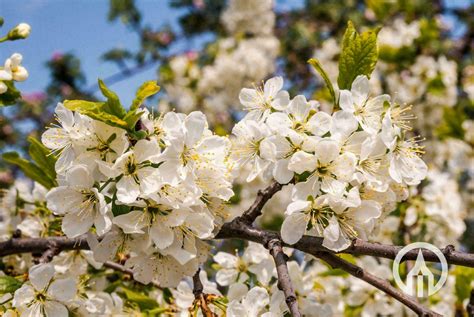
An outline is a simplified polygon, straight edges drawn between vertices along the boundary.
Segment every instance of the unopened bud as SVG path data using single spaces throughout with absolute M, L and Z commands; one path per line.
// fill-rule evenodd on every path
M 29 25 L 25 23 L 20 23 L 14 28 L 9 31 L 7 35 L 8 39 L 13 41 L 14 40 L 24 39 L 28 37 L 30 35 L 31 29 L 30 25 Z

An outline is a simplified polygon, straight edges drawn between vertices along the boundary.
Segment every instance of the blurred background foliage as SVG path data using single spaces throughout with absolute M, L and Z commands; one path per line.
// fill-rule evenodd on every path
M 332 38 L 341 39 L 349 19 L 361 30 L 389 25 L 401 19 L 407 24 L 419 20 L 420 35 L 411 44 L 394 47 L 381 45 L 379 54 L 383 68 L 378 79 L 381 90 L 390 91 L 387 73 L 394 72 L 403 73 L 417 62 L 417 56 L 432 56 L 435 60 L 444 55 L 457 64 L 454 105 L 442 105 L 446 87 L 441 77 L 429 78 L 427 88 L 432 94 L 439 92 L 441 101 L 441 119 L 419 127 L 415 130 L 428 138 L 462 140 L 472 147 L 472 141 L 466 140 L 463 122 L 474 119 L 474 100 L 463 87 L 474 83 L 474 4 L 471 0 L 457 3 L 451 1 L 395 0 L 343 0 L 339 1 L 306 0 L 275 10 L 276 18 L 272 31 L 280 43 L 273 73 L 284 75 L 286 88 L 293 94 L 302 92 L 308 97 L 315 97 L 324 104 L 324 100 L 330 100 L 330 96 L 323 83 L 308 66 L 307 59 L 317 56 L 325 67 L 338 59 L 338 51 L 327 57 L 327 49 L 322 46 Z M 137 6 L 134 0 L 109 0 L 109 13 L 103 18 L 115 25 L 122 24 L 135 35 L 139 44 L 138 48 L 108 47 L 105 38 L 101 62 L 114 64 L 118 71 L 112 75 L 104 74 L 103 78 L 106 84 L 112 88 L 115 83 L 129 80 L 139 73 L 151 68 L 156 69 L 156 81 L 165 87 L 157 99 L 166 98 L 165 108 L 160 100 L 160 110 L 171 109 L 189 111 L 167 95 L 167 85 L 172 86 L 183 77 L 187 79 L 182 85 L 194 92 L 198 90 L 201 71 L 216 61 L 216 57 L 222 49 L 219 39 L 231 38 L 238 43 L 244 39 L 261 39 L 262 30 L 229 31 L 222 22 L 222 15 L 228 3 L 224 0 L 168 0 L 169 7 L 181 12 L 177 28 L 157 21 L 155 25 L 143 22 L 144 13 Z M 53 122 L 52 114 L 56 103 L 66 99 L 78 99 L 95 100 L 98 87 L 86 82 L 80 59 L 70 52 L 54 54 L 45 64 L 50 75 L 46 90 L 22 95 L 16 106 L 0 109 L 0 146 L 3 152 L 13 149 L 21 152 L 27 157 L 27 136 L 39 137 L 45 126 Z M 212 110 L 210 122 L 219 134 L 229 134 L 233 122 L 240 118 L 238 101 L 223 102 L 226 107 Z M 11 185 L 19 172 L 0 161 L 0 187 L 5 188 Z M 208 110 L 207 99 L 212 92 L 195 93 L 192 109 Z M 474 251 L 474 232 L 471 228 L 465 233 L 464 245 Z M 186 63 L 181 66 L 182 74 L 177 74 L 176 66 L 172 64 L 178 56 L 184 56 Z M 202 37 L 208 40 L 202 45 L 176 45 Z M 266 225 L 271 228 L 277 228 L 277 223 L 271 222 Z M 153 10 L 153 1 L 146 4 L 148 10 Z M 463 183 L 462 177 L 468 178 L 473 176 L 461 175 L 461 187 Z M 181 92 L 178 84 L 177 95 Z

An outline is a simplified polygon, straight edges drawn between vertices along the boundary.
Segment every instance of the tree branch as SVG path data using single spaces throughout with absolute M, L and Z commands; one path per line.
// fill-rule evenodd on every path
M 298 308 L 297 298 L 292 284 L 287 265 L 287 258 L 282 249 L 281 241 L 278 239 L 270 240 L 267 246 L 275 262 L 278 278 L 278 286 L 283 292 L 285 296 L 285 301 L 293 317 L 300 317 L 301 315 Z
M 201 308 L 202 313 L 206 317 L 217 317 L 217 316 L 209 307 L 207 303 L 207 298 L 206 294 L 203 293 L 203 285 L 200 279 L 200 273 L 201 269 L 199 268 L 196 272 L 193 277 L 193 292 L 195 299 L 195 305 L 196 305 Z
M 89 248 L 85 235 L 77 238 L 71 239 L 64 236 L 41 238 L 12 238 L 6 241 L 0 242 L 0 257 L 14 254 L 25 253 L 43 253 L 51 247 L 52 242 L 59 251 L 68 250 L 90 249 Z
M 420 316 L 432 317 L 440 315 L 426 308 L 422 305 L 413 297 L 405 294 L 394 287 L 387 281 L 369 273 L 360 267 L 344 260 L 333 254 L 325 252 L 317 252 L 314 255 L 326 262 L 334 268 L 339 268 L 356 277 L 368 283 L 387 294 L 391 296 L 408 307 Z
M 263 244 L 267 244 L 271 239 L 281 239 L 277 232 L 268 231 L 252 227 L 237 218 L 231 222 L 224 224 L 222 228 L 214 239 L 228 239 L 230 238 L 243 239 Z M 398 252 L 404 247 L 400 246 L 388 245 L 368 242 L 360 239 L 354 239 L 350 247 L 340 252 L 355 255 L 366 255 L 391 259 L 395 259 Z M 440 249 L 448 263 L 468 267 L 474 267 L 474 254 L 456 251 L 452 245 L 448 245 L 447 247 Z M 320 251 L 335 253 L 331 250 L 326 248 L 322 245 L 323 237 L 303 236 L 302 239 L 293 245 L 283 244 L 286 246 L 308 253 L 312 253 Z M 437 255 L 429 250 L 425 249 L 421 249 L 423 255 L 425 260 L 431 262 L 439 262 Z M 419 249 L 415 249 L 406 253 L 403 260 L 416 260 Z
M 0 257 L 14 254 L 29 253 L 43 253 L 49 248 L 52 240 L 60 251 L 71 250 L 89 249 L 85 236 L 81 236 L 76 238 L 71 239 L 64 236 L 57 237 L 37 238 L 12 238 L 6 241 L 0 242 Z M 260 229 L 251 226 L 242 221 L 239 217 L 232 221 L 224 224 L 219 232 L 214 239 L 242 239 L 259 243 L 265 245 L 272 239 L 280 239 L 279 233 Z M 350 247 L 340 252 L 355 255 L 366 255 L 391 259 L 395 258 L 397 254 L 403 247 L 369 242 L 358 239 L 354 239 Z M 466 267 L 474 267 L 474 254 L 470 253 L 455 251 L 453 246 L 448 246 L 439 250 L 445 255 L 449 264 L 459 265 Z M 323 237 L 302 236 L 304 237 L 294 245 L 283 245 L 308 253 L 313 253 L 319 251 L 329 252 L 334 253 L 334 252 L 322 246 Z M 425 261 L 436 262 L 440 262 L 436 254 L 423 248 L 422 251 Z M 416 260 L 418 252 L 418 248 L 405 253 L 404 260 Z
M 280 191 L 284 185 L 274 181 L 271 185 L 266 188 L 262 190 L 259 190 L 256 198 L 253 204 L 240 216 L 241 220 L 248 224 L 252 224 L 256 219 L 258 217 L 262 214 L 262 209 L 268 200 L 272 198 L 274 194 Z
M 305 236 L 294 245 L 283 244 L 279 233 L 256 228 L 251 225 L 257 217 L 261 215 L 262 209 L 268 200 L 284 186 L 275 182 L 267 188 L 259 192 L 255 201 L 249 209 L 232 221 L 224 224 L 214 239 L 225 239 L 234 238 L 256 242 L 268 247 L 274 257 L 281 286 L 285 294 L 290 311 L 296 316 L 300 316 L 297 310 L 296 297 L 290 281 L 284 255 L 280 250 L 283 245 L 290 247 L 323 259 L 333 266 L 338 267 L 357 277 L 362 279 L 397 299 L 415 311 L 425 316 L 440 316 L 423 307 L 414 299 L 405 295 L 391 286 L 388 282 L 367 273 L 358 267 L 337 257 L 334 252 L 322 246 L 323 238 L 319 237 Z M 43 256 L 46 260 L 63 250 L 89 249 L 85 235 L 71 240 L 66 237 L 28 238 L 22 239 L 15 237 L 0 243 L 0 257 L 11 254 L 44 252 Z M 340 252 L 356 255 L 366 255 L 394 259 L 402 247 L 367 242 L 359 239 L 354 239 L 350 247 Z M 449 263 L 469 267 L 474 267 L 474 254 L 459 252 L 455 251 L 453 246 L 450 245 L 441 250 Z M 202 287 L 198 271 L 194 278 L 197 289 L 195 293 L 200 299 L 198 303 L 206 317 L 214 317 L 213 313 L 207 305 L 206 295 L 198 290 Z M 434 252 L 424 249 L 422 251 L 425 260 L 435 262 L 440 261 Z M 418 250 L 412 250 L 404 256 L 404 260 L 416 260 Z M 132 271 L 121 267 L 119 271 L 133 275 Z M 116 267 L 120 264 L 109 263 L 107 265 Z
M 46 250 L 44 251 L 39 260 L 39 263 L 50 263 L 54 256 L 55 256 L 61 252 L 61 249 L 58 247 L 56 242 L 54 241 L 56 240 L 51 240 L 46 244 L 48 245 Z

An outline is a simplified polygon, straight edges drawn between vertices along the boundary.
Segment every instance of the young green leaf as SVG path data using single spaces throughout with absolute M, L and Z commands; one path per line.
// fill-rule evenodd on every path
M 350 89 L 353 81 L 359 75 L 365 75 L 369 78 L 375 67 L 378 57 L 377 36 L 379 28 L 361 33 L 359 34 L 350 20 L 342 41 L 342 48 L 339 60 L 339 69 L 338 84 L 340 89 Z
M 50 179 L 56 179 L 55 163 L 57 159 L 55 155 L 51 153 L 49 149 L 44 146 L 41 142 L 36 139 L 32 137 L 28 137 L 28 141 L 30 144 L 29 148 L 29 152 L 30 156 L 35 163 L 42 169 L 45 174 L 47 174 Z
M 143 113 L 143 111 L 140 111 L 137 109 L 133 110 L 130 110 L 127 114 L 123 119 L 126 123 L 129 130 L 132 131 L 135 129 L 136 124 L 140 118 Z
M 456 277 L 455 282 L 455 293 L 458 299 L 458 303 L 462 303 L 465 299 L 469 298 L 471 290 L 471 283 L 474 279 L 474 269 L 466 267 L 456 266 L 453 273 Z
M 104 82 L 100 79 L 98 81 L 99 87 L 102 93 L 107 99 L 107 100 L 103 106 L 102 105 L 102 110 L 107 113 L 115 116 L 121 119 L 126 115 L 126 111 L 121 104 L 119 99 L 117 95 L 106 86 Z
M 308 62 L 321 76 L 325 82 L 328 89 L 332 98 L 334 103 L 336 103 L 336 99 L 334 90 L 333 85 L 324 69 L 323 69 L 321 64 L 318 59 L 311 58 Z
M 5 276 L 0 276 L 0 295 L 1 295 L 14 292 L 22 286 L 21 282 L 15 278 L 10 276 L 4 275 Z
M 149 309 L 153 309 L 159 307 L 158 303 L 153 299 L 141 293 L 139 293 L 125 287 L 122 287 L 123 292 L 128 300 L 129 301 L 138 305 L 140 309 L 144 310 Z
M 20 157 L 18 153 L 14 152 L 7 152 L 2 155 L 3 159 L 7 162 L 11 164 L 17 165 L 23 172 L 26 176 L 39 183 L 48 189 L 57 186 L 56 180 L 51 178 L 39 167 L 35 164 L 27 160 Z
M 19 92 L 14 85 L 13 81 L 3 81 L 3 82 L 7 87 L 7 91 L 2 94 L 0 94 L 0 107 L 5 106 L 14 105 L 21 96 L 20 90 Z
M 157 85 L 155 81 L 148 81 L 146 82 L 140 86 L 136 93 L 136 96 L 132 103 L 130 110 L 131 111 L 132 111 L 138 108 L 143 102 L 143 101 L 149 97 L 154 95 L 160 91 L 160 86 Z
M 113 126 L 125 129 L 128 127 L 127 122 L 123 120 L 115 115 L 111 114 L 105 110 L 106 104 L 102 102 L 94 102 L 79 100 L 65 100 L 63 104 L 68 109 L 73 111 L 77 111 L 82 114 L 86 115 L 96 120 L 101 121 Z

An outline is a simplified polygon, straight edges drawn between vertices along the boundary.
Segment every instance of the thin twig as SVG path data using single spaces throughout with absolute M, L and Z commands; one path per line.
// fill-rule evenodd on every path
M 0 257 L 8 255 L 26 253 L 41 253 L 45 251 L 49 248 L 52 239 L 61 251 L 66 250 L 74 250 L 89 249 L 85 236 L 71 239 L 61 235 L 61 237 L 33 238 L 13 238 L 6 241 L 0 242 Z M 256 242 L 264 245 L 274 238 L 280 239 L 279 233 L 255 228 L 236 217 L 232 222 L 225 223 L 214 239 L 228 239 L 233 238 L 246 240 Z M 340 252 L 355 255 L 366 255 L 390 259 L 394 259 L 398 252 L 404 247 L 369 242 L 358 239 L 354 239 L 350 247 Z M 449 246 L 440 249 L 449 264 L 458 265 L 468 267 L 474 267 L 474 254 L 465 252 L 455 251 L 453 246 Z M 301 240 L 294 245 L 284 245 L 308 253 L 319 251 L 334 252 L 322 246 L 323 239 L 319 237 L 304 236 Z M 421 249 L 422 253 L 426 262 L 439 262 L 437 255 L 429 250 Z M 404 256 L 404 260 L 416 260 L 418 253 L 418 249 L 407 252 Z
M 200 279 L 200 273 L 201 269 L 199 268 L 196 272 L 193 277 L 193 292 L 195 299 L 195 305 L 196 305 L 201 308 L 202 313 L 206 317 L 217 317 L 217 313 L 216 315 L 209 307 L 207 301 L 207 296 L 203 292 L 204 287 Z
M 349 262 L 333 254 L 326 252 L 316 252 L 314 255 L 328 263 L 332 267 L 341 269 L 354 276 L 368 283 L 394 298 L 408 307 L 420 316 L 432 317 L 441 315 L 428 309 L 419 303 L 415 298 L 404 293 L 395 288 L 387 281 L 369 273 L 360 267 Z
M 48 242 L 48 246 L 46 250 L 44 251 L 39 260 L 39 263 L 47 263 L 51 262 L 52 259 L 61 252 L 61 249 L 59 248 L 54 240 L 52 240 Z
M 129 276 L 133 279 L 134 272 L 132 271 L 134 270 L 129 269 L 118 263 L 110 261 L 107 261 L 103 263 L 104 267 L 106 267 L 122 273 L 124 274 L 131 275 Z M 162 287 L 157 283 L 153 281 L 150 283 L 155 287 L 161 290 L 164 290 L 164 288 Z
M 281 237 L 277 232 L 268 231 L 252 227 L 237 218 L 231 222 L 224 224 L 220 231 L 214 239 L 227 239 L 232 238 L 248 240 L 266 245 L 272 239 Z M 350 247 L 337 253 L 345 253 L 355 255 L 366 255 L 391 259 L 395 259 L 396 256 L 403 247 L 369 242 L 359 239 L 354 239 Z M 444 248 L 440 249 L 449 264 L 453 264 L 468 267 L 474 267 L 474 254 L 470 253 L 455 251 L 453 245 L 449 245 Z M 308 253 L 313 253 L 319 251 L 335 253 L 331 250 L 326 248 L 322 245 L 323 239 L 322 237 L 303 236 L 295 245 L 284 245 Z M 425 249 L 421 249 L 425 261 L 434 262 L 439 262 L 438 256 L 432 251 Z M 408 252 L 404 255 L 403 260 L 416 260 L 419 249 L 415 249 Z
M 287 257 L 284 253 L 282 249 L 281 241 L 278 239 L 274 239 L 269 242 L 267 246 L 275 262 L 278 278 L 278 286 L 283 292 L 285 296 L 285 301 L 293 317 L 300 317 L 301 313 L 299 312 L 297 299 L 295 291 L 293 286 L 291 280 L 288 270 L 287 263 Z
M 12 238 L 6 241 L 0 242 L 0 257 L 14 254 L 27 253 L 42 253 L 46 251 L 50 246 L 53 242 L 60 251 L 65 250 L 71 250 L 90 249 L 86 240 L 86 236 L 80 236 L 80 237 L 71 239 L 64 236 L 59 237 L 37 238 Z
M 240 217 L 241 220 L 248 224 L 253 223 L 256 219 L 258 217 L 262 214 L 262 210 L 264 206 L 274 195 L 276 193 L 280 191 L 284 185 L 274 181 L 273 183 L 263 190 L 259 190 L 256 198 L 254 202 Z

